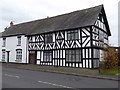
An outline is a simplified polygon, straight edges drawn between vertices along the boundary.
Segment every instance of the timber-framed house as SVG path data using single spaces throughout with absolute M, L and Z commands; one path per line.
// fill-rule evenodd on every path
M 71 67 L 93 68 L 98 68 L 99 66 L 99 62 L 102 58 L 103 48 L 107 46 L 108 44 L 108 36 L 112 35 L 110 33 L 109 27 L 104 9 L 102 5 L 98 6 L 87 9 L 82 10 L 73 12 L 66 14 L 48 18 L 41 20 L 38 22 L 39 24 L 35 31 L 33 30 L 30 35 L 26 36 L 28 37 L 28 43 L 29 57 L 30 61 L 37 64 L 44 65 L 60 66 Z M 34 55 L 34 59 L 33 58 Z
M 86 9 L 80 10 L 65 14 L 52 17 L 50 17 L 43 19 L 29 22 L 20 24 L 17 26 L 21 27 L 17 29 L 22 29 L 23 28 L 27 29 L 24 32 L 27 38 L 28 59 L 28 63 L 32 64 L 45 65 L 55 66 L 70 67 L 92 68 L 97 68 L 99 67 L 99 63 L 103 58 L 104 47 L 107 47 L 108 43 L 108 37 L 111 36 L 111 35 L 107 19 L 103 5 L 98 6 Z

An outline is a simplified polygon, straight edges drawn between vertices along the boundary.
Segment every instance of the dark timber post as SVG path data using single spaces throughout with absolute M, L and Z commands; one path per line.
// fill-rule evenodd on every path
M 93 53 L 94 55 L 93 48 L 93 41 L 92 37 L 93 39 L 92 30 L 92 25 L 90 28 L 90 39 L 91 51 L 91 62 L 92 66 L 91 64 L 92 68 L 94 68 L 93 63 L 94 65 L 93 60 L 93 55 L 94 57 Z

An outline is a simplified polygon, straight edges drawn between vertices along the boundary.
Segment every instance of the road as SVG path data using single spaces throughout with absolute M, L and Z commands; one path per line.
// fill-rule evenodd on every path
M 53 73 L 46 72 L 34 71 L 19 69 L 3 67 L 2 70 L 3 68 L 2 79 L 3 79 L 2 86 L 4 88 L 118 88 L 118 83 L 117 81 L 109 80 L 100 79 L 84 77 L 69 75 Z

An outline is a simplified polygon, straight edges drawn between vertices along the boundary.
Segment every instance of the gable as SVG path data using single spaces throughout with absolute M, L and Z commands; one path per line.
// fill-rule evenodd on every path
M 97 18 L 97 20 L 96 20 L 94 25 L 98 27 L 104 31 L 104 32 L 108 33 L 109 36 L 111 36 L 111 34 L 108 23 L 104 9 L 105 8 L 102 8 L 100 13 L 99 14 Z

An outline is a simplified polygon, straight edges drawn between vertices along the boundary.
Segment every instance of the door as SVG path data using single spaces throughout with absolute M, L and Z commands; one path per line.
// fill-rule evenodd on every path
M 9 52 L 11 51 L 6 51 L 7 53 L 7 62 L 9 62 Z
M 29 64 L 36 64 L 36 52 L 34 51 L 29 51 Z

